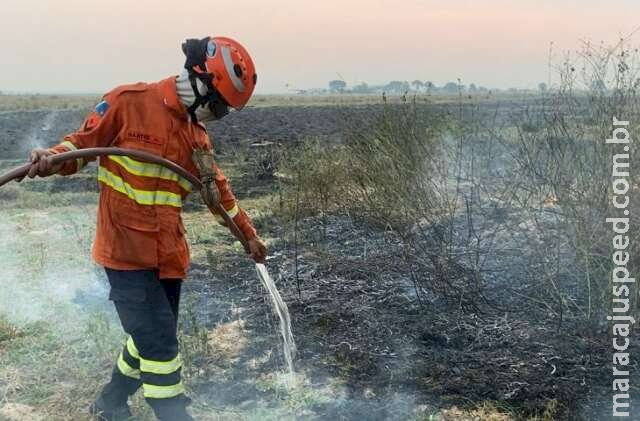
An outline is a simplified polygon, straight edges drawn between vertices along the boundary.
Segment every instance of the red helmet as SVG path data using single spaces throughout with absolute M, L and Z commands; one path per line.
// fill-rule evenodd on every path
M 209 80 L 212 86 L 230 106 L 238 110 L 242 109 L 248 102 L 254 90 L 257 80 L 257 76 L 252 58 L 243 46 L 235 40 L 224 37 L 209 37 L 199 41 L 199 57 L 189 57 L 192 50 L 183 45 L 183 49 L 187 55 L 187 69 L 194 72 L 202 79 Z M 200 54 L 204 53 L 204 57 Z

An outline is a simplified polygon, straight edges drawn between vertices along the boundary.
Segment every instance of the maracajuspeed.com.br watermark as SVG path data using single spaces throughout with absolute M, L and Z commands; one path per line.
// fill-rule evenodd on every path
M 616 211 L 617 216 L 607 218 L 606 222 L 612 224 L 613 236 L 613 252 L 611 257 L 613 262 L 612 281 L 612 298 L 611 313 L 607 318 L 612 324 L 613 367 L 612 365 L 613 377 L 612 413 L 614 417 L 631 417 L 630 410 L 630 398 L 629 391 L 631 387 L 629 371 L 630 358 L 628 350 L 630 343 L 630 333 L 635 320 L 630 315 L 630 300 L 635 280 L 630 274 L 627 265 L 630 258 L 628 250 L 630 243 L 629 231 L 630 225 L 629 195 L 630 187 L 630 138 L 628 127 L 630 122 L 619 120 L 614 116 L 613 121 L 614 128 L 611 138 L 606 139 L 606 143 L 614 145 L 616 149 L 612 159 L 612 203 Z

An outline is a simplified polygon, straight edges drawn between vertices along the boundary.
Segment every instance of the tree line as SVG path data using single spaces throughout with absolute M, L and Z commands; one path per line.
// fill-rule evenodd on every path
M 441 94 L 479 94 L 500 91 L 499 89 L 489 88 L 482 86 L 477 86 L 474 82 L 468 85 L 462 84 L 460 80 L 456 82 L 448 82 L 440 86 L 430 81 L 415 80 L 411 82 L 394 80 L 382 85 L 370 85 L 364 82 L 350 87 L 344 80 L 333 80 L 328 83 L 328 88 L 322 91 L 338 94 L 377 94 L 381 93 L 402 94 L 413 92 L 416 93 Z M 538 91 L 546 91 L 548 86 L 544 83 L 538 85 Z M 517 89 L 509 89 L 509 91 L 517 91 Z

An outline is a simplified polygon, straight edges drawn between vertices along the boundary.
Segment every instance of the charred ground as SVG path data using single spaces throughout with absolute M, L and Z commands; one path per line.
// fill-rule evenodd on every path
M 609 412 L 610 374 L 609 339 L 606 326 L 586 325 L 571 315 L 558 316 L 556 308 L 537 298 L 539 262 L 532 247 L 529 216 L 509 205 L 487 207 L 481 228 L 505 233 L 505 244 L 482 273 L 483 297 L 478 312 L 422 288 L 416 276 L 427 282 L 435 274 L 408 258 L 403 240 L 394 232 L 366 220 L 356 221 L 340 212 L 296 218 L 295 228 L 279 214 L 283 210 L 281 184 L 287 180 L 278 174 L 272 152 L 311 140 L 340 145 L 347 127 L 365 123 L 384 105 L 249 108 L 209 127 L 222 166 L 230 175 L 235 190 L 271 247 L 269 266 L 289 306 L 299 353 L 296 366 L 301 376 L 293 392 L 284 386 L 277 372 L 283 368 L 275 320 L 250 264 L 238 255 L 238 249 L 223 229 L 212 227 L 209 215 L 193 197 L 185 213 L 194 262 L 185 290 L 182 312 L 182 341 L 188 382 L 196 401 L 195 413 L 206 419 L 432 419 L 604 419 Z M 31 181 L 1 192 L 3 210 L 18 224 L 24 214 L 82 209 L 70 215 L 82 220 L 71 229 L 80 248 L 88 250 L 91 239 L 90 225 L 97 190 L 92 167 L 76 177 Z M 86 110 L 42 110 L 30 112 L 5 112 L 0 115 L 0 155 L 3 170 L 24 159 L 32 147 L 53 145 L 62 135 L 79 127 Z M 92 397 L 81 378 L 69 379 L 71 390 L 84 390 L 79 401 L 64 407 L 57 393 L 43 391 L 40 401 L 23 393 L 9 375 L 26 362 L 7 357 L 21 349 L 19 335 L 7 327 L 7 335 L 0 331 L 0 355 L 11 362 L 0 377 L 0 401 L 9 405 L 24 404 L 44 419 L 77 419 Z M 453 103 L 441 105 L 444 114 L 464 115 L 476 121 L 491 119 L 509 127 L 506 108 L 480 108 Z M 80 284 L 69 302 L 81 311 L 110 311 L 102 288 Z M 508 149 L 491 156 L 486 177 L 498 176 L 508 162 Z M 550 216 L 546 236 L 536 239 L 539 248 L 554 247 L 561 233 Z M 110 362 L 109 344 L 101 356 L 96 382 L 108 373 Z M 471 228 L 464 212 L 451 225 L 461 236 Z M 20 336 L 41 335 L 42 322 L 22 325 Z M 567 281 L 565 294 L 579 301 L 585 299 Z M 461 265 L 456 276 L 463 277 L 468 268 Z M 470 139 L 485 148 L 485 138 Z M 98 270 L 94 282 L 104 283 Z M 137 406 L 141 418 L 150 416 Z

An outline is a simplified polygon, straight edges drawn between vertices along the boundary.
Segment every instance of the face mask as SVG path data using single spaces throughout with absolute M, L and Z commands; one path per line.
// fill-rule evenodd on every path
M 188 109 L 193 107 L 196 121 L 204 122 L 219 119 L 225 116 L 230 110 L 225 101 L 216 101 L 216 98 L 212 98 L 203 105 L 192 107 L 197 103 L 197 97 L 192 86 L 187 70 L 183 70 L 176 79 L 177 93 L 182 103 Z M 207 87 L 200 80 L 196 80 L 196 86 L 201 97 L 206 96 L 208 91 Z M 217 104 L 217 110 L 214 104 Z

